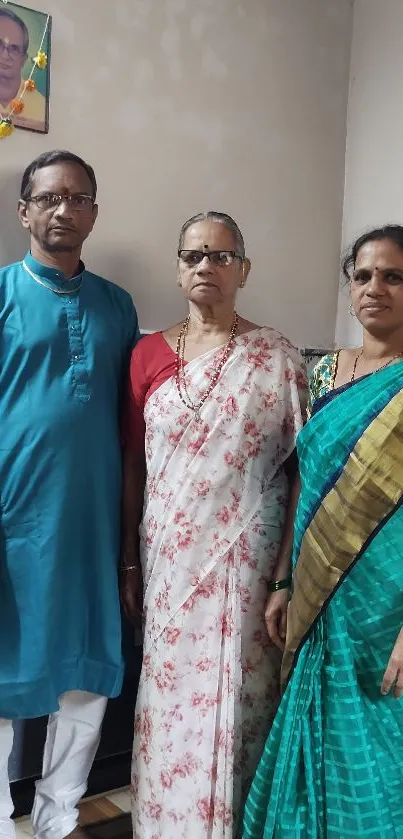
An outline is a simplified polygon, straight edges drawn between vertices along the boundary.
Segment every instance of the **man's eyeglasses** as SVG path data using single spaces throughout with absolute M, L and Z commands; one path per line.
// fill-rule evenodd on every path
M 94 206 L 94 200 L 90 195 L 84 194 L 62 195 L 51 193 L 43 193 L 26 199 L 26 203 L 30 202 L 35 204 L 37 208 L 43 211 L 57 209 L 63 202 L 67 202 L 72 211 L 88 211 Z
M 196 266 L 201 263 L 205 256 L 214 265 L 221 267 L 226 267 L 232 264 L 236 258 L 243 262 L 243 257 L 235 252 L 233 251 L 208 251 L 188 250 L 182 249 L 178 251 L 178 258 L 188 266 Z
M 21 58 L 25 53 L 24 49 L 17 44 L 13 44 L 0 38 L 0 53 L 7 53 L 10 58 L 14 59 Z

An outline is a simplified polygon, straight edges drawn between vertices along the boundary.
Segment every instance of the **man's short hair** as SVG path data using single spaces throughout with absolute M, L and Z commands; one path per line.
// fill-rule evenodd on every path
M 97 191 L 97 184 L 95 174 L 93 168 L 80 157 L 66 150 L 52 150 L 54 151 L 44 152 L 28 165 L 24 172 L 21 183 L 20 198 L 25 201 L 31 197 L 33 179 L 36 171 L 58 163 L 72 163 L 81 167 L 86 173 L 91 183 L 92 189 L 92 197 L 95 202 Z

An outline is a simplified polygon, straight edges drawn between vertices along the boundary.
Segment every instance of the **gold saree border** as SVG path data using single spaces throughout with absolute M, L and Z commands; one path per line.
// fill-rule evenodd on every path
M 293 592 L 288 609 L 286 642 L 281 674 L 282 686 L 286 685 L 300 649 L 328 601 L 381 524 L 392 514 L 403 494 L 403 390 L 400 390 L 370 423 L 350 453 L 341 475 L 321 503 L 303 537 L 293 580 Z

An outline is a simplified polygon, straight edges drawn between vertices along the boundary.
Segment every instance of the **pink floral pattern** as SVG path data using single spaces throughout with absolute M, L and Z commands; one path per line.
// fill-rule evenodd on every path
M 302 421 L 302 408 L 306 401 L 306 379 L 299 354 L 281 335 L 265 327 L 239 337 L 213 393 L 202 409 L 201 423 L 179 401 L 172 378 L 159 387 L 148 400 L 145 410 L 148 479 L 141 536 L 145 594 L 144 658 L 136 711 L 132 775 L 134 839 L 233 839 L 247 787 L 252 779 L 278 702 L 280 655 L 270 644 L 263 621 L 267 587 L 276 559 L 284 517 L 287 483 L 282 466 L 294 447 Z M 216 349 L 186 366 L 188 389 L 197 402 L 197 393 L 205 389 L 208 372 L 214 365 Z

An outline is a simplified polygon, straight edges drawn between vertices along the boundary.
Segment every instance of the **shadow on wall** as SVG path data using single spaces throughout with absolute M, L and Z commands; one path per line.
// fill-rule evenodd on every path
M 165 328 L 171 321 L 175 322 L 181 318 L 185 310 L 183 300 L 179 294 L 175 282 L 174 277 L 167 283 L 166 294 L 162 294 L 160 288 L 156 293 L 152 267 L 145 262 L 138 250 L 128 250 L 127 245 L 120 250 L 111 249 L 103 250 L 97 247 L 93 258 L 86 258 L 86 253 L 84 249 L 84 259 L 89 269 L 112 281 L 130 293 L 139 314 L 140 326 L 150 329 Z M 156 296 L 158 300 L 158 309 L 167 312 L 165 323 L 155 323 L 153 315 L 156 304 Z M 142 322 L 141 313 L 149 313 L 146 323 Z
M 136 289 L 143 288 L 149 281 L 149 276 L 147 276 L 147 268 L 140 260 L 137 253 L 124 250 L 115 250 L 110 248 L 106 250 L 96 247 L 96 259 L 86 257 L 85 248 L 84 244 L 84 260 L 87 264 L 88 270 L 94 270 L 105 278 L 111 280 L 134 296 L 136 293 Z
M 29 240 L 21 225 L 17 215 L 17 205 L 19 194 L 21 178 L 21 172 L 17 172 L 0 176 L 1 215 L 0 238 L 0 266 L 2 267 L 21 259 L 29 247 Z

